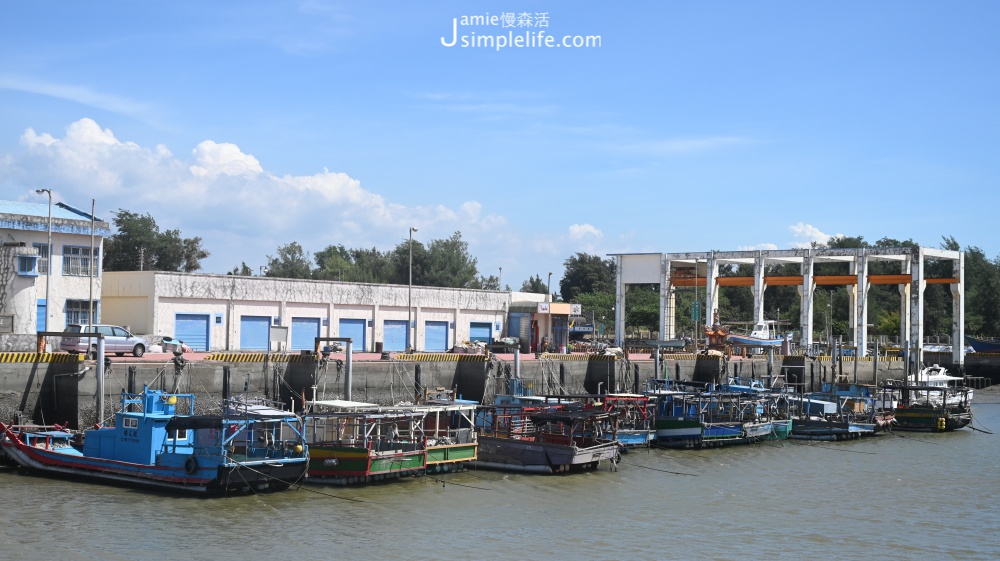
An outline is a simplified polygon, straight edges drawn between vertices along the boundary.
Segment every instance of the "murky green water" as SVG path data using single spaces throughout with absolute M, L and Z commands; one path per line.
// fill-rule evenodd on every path
M 639 451 L 625 455 L 617 473 L 606 470 L 562 476 L 516 475 L 481 471 L 350 489 L 309 486 L 279 494 L 221 499 L 177 498 L 102 485 L 55 480 L 0 471 L 0 558 L 81 560 L 238 559 L 639 559 L 928 559 L 995 560 L 1000 558 L 1000 404 L 976 404 L 974 427 L 999 433 L 995 436 L 967 429 L 949 434 L 896 433 L 866 440 L 837 443 L 784 442 L 706 451 Z

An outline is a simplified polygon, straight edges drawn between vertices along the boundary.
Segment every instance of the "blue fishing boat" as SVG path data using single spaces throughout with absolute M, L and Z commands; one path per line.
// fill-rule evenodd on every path
M 968 336 L 965 337 L 967 344 L 977 353 L 1000 353 L 1000 339 L 987 339 Z
M 792 429 L 792 420 L 780 414 L 774 396 L 759 396 L 736 392 L 683 392 L 673 395 L 665 396 L 657 402 L 655 420 L 657 446 L 672 448 L 697 448 L 745 444 L 765 440 L 787 439 Z
M 59 427 L 31 427 L 0 424 L 0 442 L 8 459 L 27 471 L 48 475 L 84 478 L 98 481 L 204 495 L 221 495 L 244 492 L 280 491 L 301 480 L 306 473 L 308 452 L 305 443 L 301 419 L 289 412 L 262 404 L 247 405 L 233 402 L 224 405 L 220 415 L 194 415 L 194 394 L 168 393 L 147 388 L 137 394 L 122 392 L 120 411 L 115 412 L 115 425 L 76 432 Z

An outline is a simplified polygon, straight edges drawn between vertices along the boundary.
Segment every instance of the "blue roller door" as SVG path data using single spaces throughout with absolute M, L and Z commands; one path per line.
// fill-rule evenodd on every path
M 430 352 L 443 352 L 448 350 L 448 322 L 441 322 L 429 321 L 425 323 L 425 351 Z
M 37 299 L 36 322 L 36 331 L 47 331 L 47 305 L 46 300 L 42 299 Z
M 210 316 L 205 314 L 176 314 L 175 319 L 174 337 L 182 342 L 195 351 L 205 352 L 209 350 L 209 338 Z
M 492 341 L 492 323 L 472 322 L 470 325 L 470 342 L 482 341 L 489 345 Z
M 240 350 L 247 350 L 268 351 L 270 347 L 269 344 L 269 335 L 271 318 L 267 316 L 240 316 Z
M 352 339 L 352 352 L 363 352 L 367 350 L 365 337 L 366 333 L 366 320 L 362 319 L 339 319 L 339 337 Z
M 315 318 L 293 317 L 291 327 L 291 350 L 313 350 L 315 347 L 315 338 L 320 336 L 320 318 Z
M 408 322 L 405 320 L 385 320 L 383 326 L 384 338 L 383 351 L 405 351 L 407 346 L 407 326 Z

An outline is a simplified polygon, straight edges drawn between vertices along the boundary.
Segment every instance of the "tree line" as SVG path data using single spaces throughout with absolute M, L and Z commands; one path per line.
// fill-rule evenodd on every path
M 227 273 L 231 275 L 323 280 L 383 284 L 410 284 L 422 286 L 510 291 L 510 284 L 501 287 L 499 275 L 482 275 L 459 231 L 448 238 L 424 242 L 405 240 L 387 251 L 331 245 L 311 255 L 296 241 L 279 246 L 273 255 L 266 255 L 266 269 L 255 272 L 244 262 Z M 178 230 L 160 231 L 153 217 L 120 210 L 113 214 L 116 232 L 105 241 L 104 271 L 158 270 L 192 272 L 201 268 L 200 261 L 210 256 L 199 237 L 183 238 Z M 578 252 L 564 261 L 564 272 L 553 295 L 555 300 L 581 304 L 585 315 L 596 323 L 613 321 L 615 301 L 615 264 L 612 259 Z M 990 258 L 978 246 L 965 247 L 965 325 L 966 333 L 1000 337 L 1000 257 Z M 821 287 L 814 293 L 814 330 L 820 335 L 849 337 L 849 296 L 847 287 Z M 900 333 L 900 294 L 897 286 L 871 285 L 868 295 L 870 335 L 892 335 Z M 655 331 L 659 325 L 659 285 L 630 285 L 626 294 L 626 326 Z M 924 331 L 928 335 L 951 335 L 952 297 L 948 285 L 930 284 L 925 289 Z M 764 315 L 791 330 L 800 330 L 800 298 L 796 286 L 767 287 L 764 297 Z M 697 337 L 712 313 L 701 310 L 698 322 L 691 317 L 695 301 L 704 301 L 704 290 L 676 288 L 675 293 L 676 324 L 678 333 Z M 750 287 L 727 287 L 719 292 L 720 322 L 752 322 L 753 296 Z M 861 236 L 838 236 L 813 248 L 917 248 L 915 241 L 884 238 L 870 244 Z M 544 294 L 551 288 L 539 273 L 523 281 L 519 291 Z M 846 263 L 818 263 L 813 270 L 816 275 L 848 275 Z M 952 277 L 949 262 L 931 262 L 925 266 L 928 277 Z M 899 274 L 898 263 L 875 261 L 870 263 L 870 274 Z M 797 264 L 769 265 L 765 275 L 800 275 Z M 719 276 L 752 276 L 750 265 L 721 266 Z M 962 250 L 954 237 L 942 237 L 941 249 Z

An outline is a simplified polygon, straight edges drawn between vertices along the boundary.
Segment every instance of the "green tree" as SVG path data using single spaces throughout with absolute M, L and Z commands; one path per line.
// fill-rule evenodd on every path
M 228 275 L 239 276 L 253 276 L 253 271 L 245 262 L 241 262 L 241 266 L 235 267 L 232 271 L 227 273 Z
M 582 253 L 578 253 L 564 261 L 564 276 L 559 282 L 559 288 L 563 301 L 573 302 L 577 294 L 601 292 L 615 293 L 615 262 L 611 259 L 603 259 L 599 256 Z
M 548 294 L 546 283 L 539 275 L 534 275 L 522 283 L 520 292 L 542 294 Z M 613 301 L 613 294 L 612 299 Z
M 313 272 L 313 278 L 320 280 L 346 280 L 351 278 L 351 273 L 354 266 L 352 257 L 350 252 L 342 244 L 337 246 L 331 245 L 314 254 L 314 259 L 317 267 Z
M 113 222 L 117 232 L 106 239 L 104 244 L 105 254 L 103 261 L 103 271 L 114 271 L 152 270 L 193 272 L 201 268 L 201 261 L 209 256 L 209 252 L 202 248 L 200 237 L 182 238 L 179 230 L 168 230 L 161 233 L 153 217 L 148 214 L 143 215 L 120 209 L 114 213 Z
M 286 278 L 308 279 L 312 277 L 311 260 L 308 255 L 297 242 L 292 242 L 283 246 L 278 247 L 276 256 L 267 255 L 267 270 L 265 276 L 271 277 Z
M 431 240 L 426 246 L 417 240 L 412 241 L 412 281 L 414 285 L 437 287 L 460 288 L 481 288 L 484 279 L 479 277 L 476 259 L 470 255 L 467 242 L 462 241 L 460 232 L 455 232 L 450 238 L 442 240 Z M 405 240 L 396 246 L 387 256 L 390 266 L 391 274 L 389 282 L 400 284 L 408 284 L 411 270 L 410 252 L 411 248 L 409 240 Z

